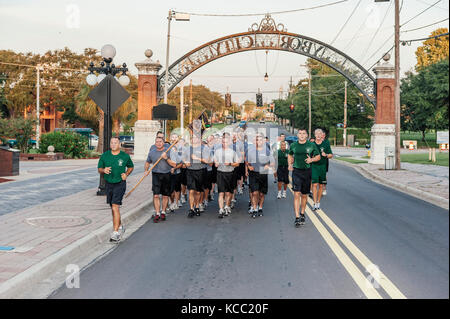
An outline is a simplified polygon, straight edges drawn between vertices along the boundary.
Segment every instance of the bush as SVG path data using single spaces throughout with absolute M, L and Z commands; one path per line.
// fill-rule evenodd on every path
M 63 131 L 57 131 L 41 135 L 40 145 L 40 149 L 39 147 L 41 153 L 46 153 L 48 146 L 53 145 L 55 149 L 55 152 L 63 152 L 66 158 L 84 158 L 87 156 L 88 148 L 88 139 L 81 135 L 73 132 Z
M 35 128 L 36 120 L 32 119 L 14 118 L 9 119 L 0 119 L 0 138 L 4 144 L 10 138 L 16 139 L 17 146 L 21 151 L 22 153 L 26 153 L 29 147 L 30 142 L 31 138 L 35 133 Z

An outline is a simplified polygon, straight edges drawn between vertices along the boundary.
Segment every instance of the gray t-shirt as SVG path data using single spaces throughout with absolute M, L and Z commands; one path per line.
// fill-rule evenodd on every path
M 170 145 L 166 144 L 164 146 L 164 150 L 158 151 L 156 147 L 150 148 L 147 159 L 147 162 L 152 163 L 156 163 L 157 160 L 161 157 L 162 153 L 168 149 Z M 163 159 L 161 159 L 161 160 L 152 170 L 152 172 L 159 173 L 169 173 L 172 167 L 168 164 L 167 160 Z M 167 157 L 170 158 L 171 152 L 170 150 Z
M 239 161 L 239 158 L 236 152 L 235 152 L 230 148 L 222 149 L 224 148 L 220 148 L 215 151 L 214 156 L 214 161 L 218 171 L 223 172 L 233 172 L 233 171 L 235 167 L 234 167 L 230 165 L 224 165 L 224 163 L 235 163 Z
M 209 158 L 212 163 L 213 160 L 215 151 L 214 146 L 214 145 L 209 146 L 210 145 L 206 145 L 206 147 L 208 147 L 210 152 L 210 154 Z M 213 169 L 212 165 L 207 165 L 207 171 L 212 171 Z M 214 163 L 213 164 L 214 166 Z
M 207 164 L 202 163 L 200 160 L 194 160 L 192 159 L 192 155 L 194 155 L 205 160 L 210 161 L 210 151 L 208 147 L 204 145 L 201 145 L 196 147 L 191 146 L 186 150 L 188 151 L 183 154 L 183 161 L 186 162 L 190 163 L 191 165 L 187 167 L 187 169 L 194 170 L 198 170 L 203 169 L 207 167 Z
M 239 160 L 239 162 L 244 162 L 244 153 L 245 149 L 243 141 L 237 140 L 235 144 L 234 142 L 231 146 L 232 149 L 237 153 Z
M 170 154 L 170 159 L 178 165 L 179 164 L 182 162 L 182 149 L 177 148 L 177 146 L 175 146 L 171 149 Z M 181 173 L 181 169 L 179 168 L 174 170 L 174 174 L 178 174 Z
M 260 150 L 257 149 L 255 145 L 249 145 L 248 150 L 247 160 L 250 165 L 254 168 L 254 171 L 263 174 L 267 174 L 270 172 L 263 167 L 269 164 L 274 163 L 274 158 L 269 149 L 264 145 L 263 146 Z

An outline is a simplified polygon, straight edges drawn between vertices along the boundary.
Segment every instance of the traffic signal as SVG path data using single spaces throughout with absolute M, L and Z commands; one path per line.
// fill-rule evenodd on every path
M 358 104 L 357 107 L 359 113 L 364 113 L 365 111 L 365 106 L 363 102 L 362 104 Z
M 291 113 L 294 112 L 295 105 L 293 104 L 291 104 L 289 108 L 290 108 L 290 111 Z
M 232 106 L 231 99 L 231 95 L 230 93 L 226 93 L 225 96 L 225 105 L 226 107 L 230 107 Z
M 262 93 L 257 93 L 256 96 L 256 103 L 257 107 L 261 107 L 263 106 L 263 102 Z

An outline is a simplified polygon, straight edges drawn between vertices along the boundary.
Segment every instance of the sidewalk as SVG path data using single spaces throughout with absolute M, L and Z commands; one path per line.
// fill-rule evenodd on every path
M 383 165 L 378 165 L 366 163 L 357 164 L 353 164 L 334 159 L 335 162 L 355 168 L 359 172 L 364 176 L 377 182 L 419 198 L 449 210 L 449 171 L 448 167 L 443 166 L 406 163 L 401 163 L 402 169 L 398 171 L 396 170 L 385 170 Z M 334 154 L 361 160 L 368 160 L 361 157 L 366 155 L 359 151 L 353 149 L 339 148 L 333 148 Z
M 109 237 L 112 230 L 112 221 L 111 212 L 104 196 L 97 196 L 95 187 L 70 196 L 63 197 L 41 204 L 0 216 L 0 246 L 10 246 L 15 248 L 10 251 L 0 250 L 0 298 L 11 298 L 27 292 L 34 284 L 51 276 L 56 270 L 65 272 L 66 266 L 81 255 L 86 254 L 95 247 L 99 245 L 109 245 Z M 149 214 L 152 209 L 149 205 L 152 201 L 151 192 L 151 177 L 147 177 L 128 199 L 124 199 L 121 209 L 122 219 L 125 226 L 142 215 Z M 128 178 L 127 191 L 131 190 L 143 174 L 137 174 Z

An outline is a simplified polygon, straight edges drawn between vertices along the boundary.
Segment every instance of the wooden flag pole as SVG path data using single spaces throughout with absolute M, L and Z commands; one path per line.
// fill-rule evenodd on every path
M 138 182 L 125 196 L 126 199 L 138 186 L 144 179 L 147 175 L 148 176 L 145 172 L 144 174 Z M 150 173 L 157 164 L 163 159 L 161 154 L 161 156 L 150 169 L 149 172 Z M 168 149 L 164 151 L 166 153 L 175 145 L 177 144 L 181 137 L 182 136 L 178 137 L 177 141 L 171 145 Z

